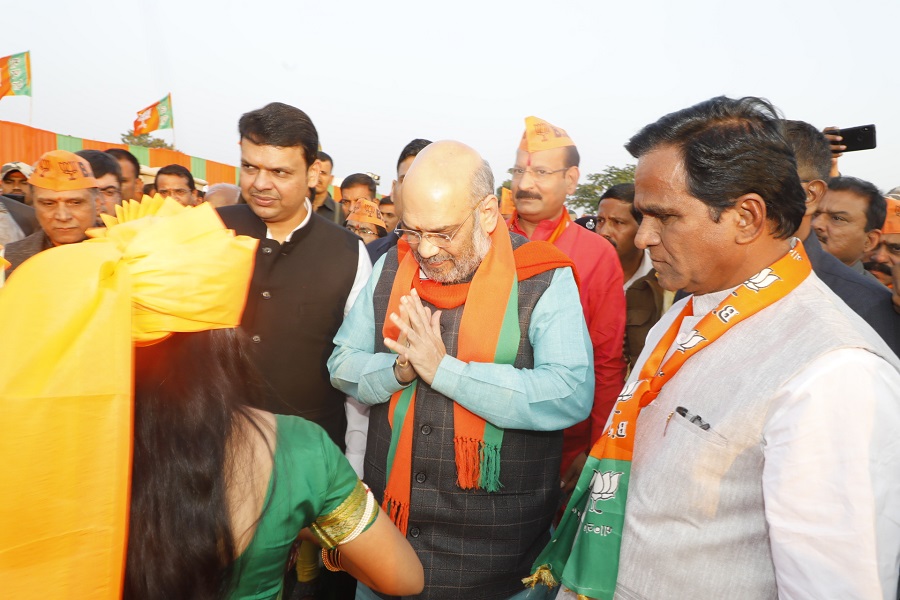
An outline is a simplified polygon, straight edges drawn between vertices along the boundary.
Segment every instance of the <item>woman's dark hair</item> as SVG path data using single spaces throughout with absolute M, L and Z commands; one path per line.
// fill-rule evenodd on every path
M 636 159 L 662 146 L 674 146 L 682 152 L 688 192 L 708 206 L 713 219 L 717 222 L 722 212 L 732 207 L 736 199 L 747 193 L 756 193 L 763 198 L 773 234 L 777 239 L 785 239 L 791 236 L 799 226 L 806 210 L 806 196 L 799 179 L 795 157 L 783 134 L 782 122 L 776 108 L 764 99 L 753 97 L 734 99 L 720 96 L 667 115 L 642 129 L 624 146 Z
M 182 598 L 209 599 L 225 597 L 230 587 L 235 548 L 225 490 L 233 466 L 230 461 L 235 445 L 243 442 L 239 420 L 244 419 L 260 430 L 246 406 L 259 403 L 261 384 L 237 330 L 219 330 L 176 334 L 158 344 L 135 349 L 134 441 L 130 520 L 124 598 L 139 600 Z

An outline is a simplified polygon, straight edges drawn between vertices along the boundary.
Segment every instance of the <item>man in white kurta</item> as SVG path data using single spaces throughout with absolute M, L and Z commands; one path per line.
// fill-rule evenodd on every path
M 780 598 L 896 598 L 900 533 L 900 397 L 900 375 L 887 349 L 883 347 L 865 323 L 833 294 L 813 273 L 789 297 L 742 323 L 688 362 L 639 416 L 618 583 L 623 598 L 704 597 L 698 590 L 726 590 L 730 598 L 756 598 L 756 589 L 776 590 Z M 727 290 L 693 297 L 695 317 L 685 317 L 676 344 L 685 342 L 697 322 L 729 294 Z M 679 302 L 650 333 L 636 372 L 680 309 Z M 680 406 L 710 425 L 706 430 L 676 411 Z
M 811 272 L 791 292 L 731 328 L 685 362 L 638 415 L 614 598 L 633 600 L 655 598 L 897 598 L 900 541 L 900 362 L 876 333 Z M 667 116 L 644 128 L 626 146 L 637 159 L 635 206 L 645 215 L 635 243 L 648 249 L 662 287 L 692 292 L 693 312 L 683 319 L 668 355 L 697 344 L 695 325 L 740 286 L 770 286 L 764 270 L 801 243 L 791 236 L 803 214 L 803 194 L 791 154 L 781 136 L 774 109 L 762 100 L 717 98 Z M 688 297 L 672 307 L 651 332 L 630 378 L 634 380 L 687 301 Z

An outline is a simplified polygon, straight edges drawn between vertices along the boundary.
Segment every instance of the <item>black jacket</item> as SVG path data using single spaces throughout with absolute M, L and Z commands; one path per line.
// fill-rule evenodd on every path
M 893 309 L 890 290 L 875 279 L 859 273 L 825 251 L 814 234 L 810 234 L 803 243 L 814 272 L 824 283 L 881 336 L 895 354 L 900 355 L 900 316 Z
M 253 213 L 249 205 L 235 205 L 219 208 L 219 213 L 226 225 L 238 233 L 260 239 L 253 276 L 241 327 L 250 339 L 256 364 L 266 384 L 266 403 L 262 408 L 275 413 L 301 416 L 322 426 L 342 449 L 346 425 L 343 394 L 331 386 L 326 363 L 334 348 L 333 339 L 343 320 L 343 311 L 357 272 L 359 260 L 359 237 L 313 213 L 308 224 L 294 233 L 290 241 L 283 244 L 266 238 L 267 225 Z

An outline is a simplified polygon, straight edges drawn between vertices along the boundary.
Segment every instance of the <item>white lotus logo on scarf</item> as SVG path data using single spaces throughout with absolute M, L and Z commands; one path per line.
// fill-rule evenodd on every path
M 591 480 L 590 505 L 589 511 L 599 514 L 603 514 L 601 510 L 597 509 L 597 502 L 609 500 L 614 498 L 616 494 L 622 472 L 607 471 L 603 473 L 595 470 Z
M 769 286 L 776 281 L 780 280 L 781 278 L 775 274 L 772 269 L 767 267 L 756 275 L 744 282 L 744 286 L 753 291 L 757 292 Z
M 683 353 L 692 348 L 698 344 L 706 340 L 705 336 L 700 335 L 696 329 L 694 329 L 688 334 L 687 339 L 683 342 L 678 343 L 678 351 Z
M 639 381 L 634 381 L 626 385 L 621 392 L 617 399 L 618 402 L 623 402 L 631 399 L 635 391 L 638 386 L 643 380 L 637 380 Z

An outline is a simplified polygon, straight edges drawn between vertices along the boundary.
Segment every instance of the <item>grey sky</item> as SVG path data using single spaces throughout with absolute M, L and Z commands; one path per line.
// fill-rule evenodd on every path
M 897 76 L 900 3 L 894 1 L 768 0 L 741 3 L 717 1 L 637 2 L 599 0 L 542 2 L 281 1 L 99 0 L 79 4 L 50 0 L 18 5 L 14 22 L 6 21 L 0 41 L 0 56 L 31 49 L 33 77 L 33 126 L 85 138 L 114 141 L 132 125 L 136 111 L 172 92 L 178 149 L 186 153 L 232 164 L 239 162 L 236 123 L 241 114 L 275 99 L 300 107 L 310 115 L 319 131 L 323 149 L 334 156 L 336 176 L 371 170 L 383 176 L 379 192 L 388 194 L 399 150 L 412 138 L 457 139 L 475 147 L 491 163 L 498 181 L 505 178 L 528 115 L 535 115 L 567 130 L 580 149 L 583 175 L 632 161 L 622 146 L 640 127 L 666 113 L 718 94 L 764 96 L 791 118 L 806 120 L 819 127 L 877 124 L 879 148 L 843 157 L 841 172 L 869 179 L 884 190 L 900 184 L 900 80 Z M 29 123 L 28 98 L 0 99 L 0 119 Z M 157 134 L 171 141 L 170 131 Z

